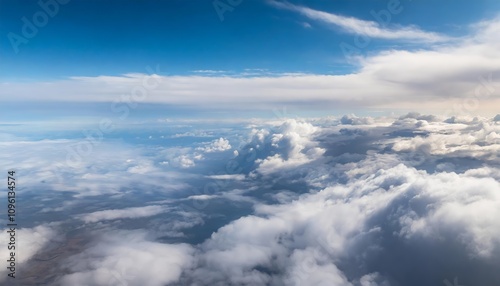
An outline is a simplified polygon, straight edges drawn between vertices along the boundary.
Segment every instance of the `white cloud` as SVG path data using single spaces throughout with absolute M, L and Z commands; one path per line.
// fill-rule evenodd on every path
M 138 284 L 162 285 L 173 283 L 180 285 L 347 285 L 351 286 L 429 285 L 440 284 L 452 272 L 460 273 L 460 279 L 466 285 L 475 280 L 478 285 L 489 285 L 500 278 L 497 269 L 500 259 L 500 196 L 499 123 L 492 118 L 456 116 L 452 121 L 444 117 L 410 113 L 397 119 L 345 116 L 348 124 L 341 124 L 342 118 L 303 120 L 284 120 L 279 124 L 255 124 L 250 127 L 248 145 L 242 147 L 236 159 L 246 163 L 244 173 L 197 176 L 228 185 L 215 193 L 185 194 L 184 198 L 160 196 L 164 203 L 178 205 L 191 200 L 209 204 L 219 199 L 248 203 L 250 210 L 240 209 L 211 207 L 205 208 L 203 213 L 186 211 L 181 219 L 152 218 L 147 222 L 159 238 L 191 239 L 183 230 L 191 230 L 207 240 L 196 245 L 158 243 L 141 231 L 108 231 L 87 249 L 60 262 L 66 274 L 56 281 L 63 285 L 80 285 L 84 282 L 94 285 Z M 113 167 L 117 174 L 136 175 L 129 169 L 141 166 L 156 166 L 151 158 L 141 156 L 141 152 L 127 152 L 121 148 L 116 148 L 122 159 L 94 156 L 72 172 L 89 180 L 116 178 L 100 177 L 99 172 Z M 154 206 L 104 210 L 76 217 L 88 223 L 113 219 L 147 217 L 166 211 L 164 207 Z M 29 156 L 39 153 L 45 154 L 51 148 L 39 143 L 23 144 L 25 155 L 19 162 L 27 169 L 41 167 L 53 157 L 47 156 L 30 161 Z M 162 148 L 156 158 L 169 159 L 193 153 L 193 147 L 174 151 Z M 34 235 L 35 228 L 22 235 L 30 242 L 36 240 L 46 246 L 47 237 L 53 237 L 51 230 L 38 231 L 41 235 Z M 155 170 L 139 175 L 143 180 L 158 176 Z M 244 161 L 249 148 L 254 148 L 256 155 L 252 160 Z M 25 253 L 32 258 L 43 246 L 36 246 Z M 212 233 L 204 233 L 213 223 L 219 228 Z M 50 176 L 38 174 L 35 178 L 50 180 Z M 57 149 L 60 142 L 46 142 Z M 88 166 L 99 167 L 90 173 Z
M 198 73 L 215 74 L 222 73 L 226 73 L 229 71 L 221 70 L 195 70 L 193 72 Z
M 267 157 L 263 159 L 258 159 L 255 161 L 258 165 L 257 172 L 266 175 L 296 168 L 300 166 L 313 161 L 321 157 L 325 151 L 321 148 L 317 147 L 317 144 L 311 138 L 318 128 L 306 122 L 298 122 L 295 120 L 291 119 L 285 121 L 278 129 L 275 133 L 269 134 L 264 132 L 254 131 L 255 135 L 253 140 L 255 145 L 264 144 L 269 144 L 273 149 L 277 150 L 276 154 Z
M 17 274 L 15 279 L 19 279 L 19 266 L 23 266 L 32 258 L 52 241 L 57 241 L 61 239 L 57 237 L 58 234 L 52 225 L 40 225 L 32 228 L 19 228 L 15 230 L 16 237 L 15 248 L 10 250 L 7 247 L 10 241 L 10 234 L 6 231 L 10 229 L 2 229 L 2 234 L 0 237 L 0 244 L 3 246 L 0 250 L 0 255 L 2 258 L 2 263 L 5 265 L 0 271 L 1 276 L 0 281 L 7 279 L 13 279 L 11 278 L 7 278 L 7 269 L 4 267 L 9 265 L 4 261 L 10 258 L 10 252 L 14 252 L 15 254 Z
M 156 215 L 164 212 L 168 209 L 162 206 L 153 205 L 155 206 L 135 207 L 128 208 L 122 209 L 114 209 L 99 211 L 79 216 L 80 219 L 87 223 L 93 223 L 101 221 L 131 218 L 142 218 Z
M 199 131 L 196 131 L 192 132 L 188 132 L 180 133 L 170 136 L 173 138 L 190 137 L 211 137 L 214 135 L 210 132 Z
M 213 175 L 207 176 L 208 178 L 216 180 L 243 180 L 245 179 L 245 175 L 241 174 L 225 174 L 223 175 Z
M 227 139 L 221 137 L 221 138 L 215 140 L 211 142 L 204 147 L 197 148 L 197 150 L 199 150 L 207 153 L 218 152 L 229 150 L 232 148 Z
M 358 117 L 352 114 L 348 115 L 344 115 L 340 120 L 341 123 L 347 125 L 369 125 L 374 123 L 372 118 L 366 117 Z
M 301 152 L 303 146 L 311 145 L 325 148 L 327 152 L 345 145 L 356 145 L 358 140 L 372 148 L 359 157 L 349 157 L 352 161 L 343 162 L 334 157 L 314 160 L 306 171 L 311 175 L 302 178 L 307 182 L 321 187 L 317 192 L 310 191 L 275 204 L 254 203 L 255 214 L 242 217 L 222 227 L 201 245 L 196 258 L 196 265 L 180 280 L 186 284 L 211 285 L 217 284 L 270 285 L 339 285 L 386 286 L 403 284 L 408 285 L 430 285 L 433 280 L 440 284 L 449 275 L 443 264 L 452 269 L 469 269 L 470 273 L 462 273 L 463 280 L 477 279 L 475 273 L 482 271 L 481 281 L 490 282 L 499 277 L 494 270 L 500 258 L 500 224 L 494 219 L 500 215 L 500 172 L 496 148 L 500 143 L 487 141 L 488 136 L 498 126 L 490 119 L 479 118 L 460 124 L 445 123 L 437 117 L 409 113 L 389 124 L 354 126 L 366 132 L 356 137 L 342 135 L 337 131 L 346 126 L 318 127 L 289 120 L 273 131 L 253 129 L 251 146 L 261 145 L 262 150 L 284 157 Z M 451 170 L 430 169 L 430 171 L 415 168 L 411 157 L 402 156 L 406 151 L 387 148 L 401 142 L 419 139 L 433 141 L 436 135 L 448 135 L 453 143 L 439 144 L 439 153 L 424 153 L 425 160 L 436 166 L 472 156 L 488 166 L 474 168 L 471 164 L 464 166 L 467 172 L 460 172 L 460 166 L 451 165 Z M 455 152 L 454 148 L 464 145 L 472 137 L 479 148 L 484 148 L 482 153 L 466 152 L 462 155 Z M 285 177 L 303 167 L 297 165 L 290 169 L 274 168 L 272 179 Z M 299 135 L 288 141 L 280 141 L 290 131 Z M 263 184 L 270 184 L 273 180 L 264 180 Z M 332 144 L 320 145 L 318 140 Z M 427 272 L 430 264 L 434 273 Z M 377 141 L 370 141 L 370 136 L 374 136 Z M 287 148 L 278 148 L 284 142 Z M 198 199 L 214 199 L 205 196 Z
M 452 120 L 449 119 L 444 122 L 427 123 L 422 125 L 417 130 L 429 132 L 428 136 L 419 136 L 411 138 L 396 139 L 392 148 L 398 152 L 413 152 L 421 153 L 427 156 L 432 155 L 438 155 L 450 158 L 457 157 L 467 157 L 480 159 L 483 161 L 494 161 L 498 160 L 497 152 L 500 151 L 500 126 L 493 121 L 477 118 L 468 118 L 452 117 Z
M 139 286 L 143 285 L 162 286 L 177 281 L 183 269 L 192 263 L 192 256 L 193 249 L 187 244 L 167 244 L 150 241 L 143 232 L 135 231 L 118 231 L 113 233 L 107 233 L 94 245 L 79 254 L 69 257 L 63 265 L 71 272 L 59 279 L 59 285 L 120 285 Z
M 295 11 L 309 18 L 309 19 L 331 24 L 335 27 L 339 28 L 348 33 L 382 39 L 399 40 L 410 40 L 424 42 L 438 42 L 450 40 L 447 37 L 433 32 L 427 32 L 419 29 L 413 26 L 404 27 L 395 25 L 392 27 L 385 27 L 384 23 L 363 20 L 352 17 L 348 17 L 332 13 L 312 9 L 307 7 L 294 5 L 288 2 L 282 2 L 270 0 L 269 3 L 278 8 Z M 397 4 L 393 12 L 398 13 L 404 8 Z
M 175 161 L 180 167 L 185 169 L 186 168 L 194 167 L 196 165 L 194 161 L 194 159 L 190 158 L 189 155 L 182 155 L 174 159 L 174 163 Z
M 107 194 L 121 194 L 124 187 L 130 188 L 135 183 L 139 182 L 143 185 L 165 188 L 165 180 L 169 180 L 169 188 L 181 189 L 187 186 L 178 179 L 184 175 L 172 171 L 166 172 L 156 165 L 153 158 L 142 153 L 145 149 L 132 148 L 128 145 L 105 139 L 97 144 L 91 144 L 89 140 L 63 139 L 56 140 L 8 141 L 0 143 L 0 159 L 12 168 L 20 170 L 19 178 L 25 182 L 24 186 L 30 189 L 47 189 L 65 192 L 74 192 L 76 197 L 93 196 Z M 143 178 L 147 172 L 149 180 L 145 183 Z M 127 158 L 136 158 L 128 161 Z M 0 193 L 1 197 L 6 193 Z
M 259 75 L 252 77 L 226 76 L 154 76 L 160 80 L 157 88 L 148 91 L 148 95 L 135 103 L 156 103 L 187 106 L 197 106 L 230 110 L 249 109 L 267 109 L 284 105 L 316 108 L 370 107 L 410 109 L 424 112 L 443 113 L 449 109 L 452 114 L 465 113 L 499 113 L 495 108 L 500 102 L 499 92 L 500 86 L 500 43 L 497 39 L 497 33 L 500 29 L 500 18 L 474 25 L 469 35 L 443 44 L 411 51 L 407 50 L 388 50 L 358 59 L 360 67 L 358 71 L 343 75 L 302 74 L 269 76 Z M 48 83 L 44 82 L 17 83 L 7 82 L 0 83 L 0 96 L 5 101 L 24 101 L 37 100 L 71 102 L 116 102 L 126 107 L 126 102 L 119 102 L 121 96 L 130 94 L 134 87 L 142 86 L 143 74 L 130 74 L 122 76 L 77 77 Z M 16 97 L 8 96 L 16 93 Z

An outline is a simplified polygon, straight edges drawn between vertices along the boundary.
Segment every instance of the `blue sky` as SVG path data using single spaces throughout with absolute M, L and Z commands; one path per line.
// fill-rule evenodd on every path
M 404 112 L 415 110 L 420 112 L 441 113 L 458 103 L 460 108 L 453 107 L 452 114 L 462 112 L 467 100 L 480 98 L 473 92 L 482 89 L 481 106 L 468 109 L 469 113 L 493 114 L 499 101 L 496 91 L 500 88 L 496 75 L 500 70 L 497 60 L 500 2 L 491 0 L 477 1 L 411 1 L 407 0 L 361 1 L 278 1 L 274 0 L 250 1 L 79 1 L 53 0 L 39 3 L 50 3 L 49 15 L 37 1 L 0 1 L 0 86 L 0 101 L 7 106 L 24 102 L 21 108 L 27 113 L 41 104 L 65 111 L 60 114 L 76 112 L 78 103 L 95 104 L 90 110 L 100 110 L 103 104 L 108 106 L 136 88 L 147 75 L 161 77 L 157 88 L 150 90 L 142 103 L 156 105 L 157 117 L 166 109 L 193 116 L 208 110 L 234 115 L 234 110 L 250 110 L 257 116 L 274 108 L 297 107 L 306 115 L 325 109 L 340 113 L 353 110 L 366 114 L 381 112 Z M 93 116 L 95 111 L 78 112 L 78 116 Z M 30 31 L 28 25 L 33 25 L 36 31 Z M 45 116 L 53 116 L 54 112 L 47 112 Z
M 142 72 L 145 65 L 161 64 L 168 74 L 188 74 L 195 70 L 218 70 L 241 71 L 245 69 L 266 69 L 278 72 L 300 72 L 338 74 L 349 72 L 355 68 L 344 60 L 339 44 L 343 42 L 353 43 L 353 35 L 287 10 L 278 9 L 264 1 L 243 1 L 231 11 L 223 12 L 224 20 L 220 21 L 212 1 L 78 1 L 74 0 L 60 6 L 60 11 L 48 21 L 28 43 L 19 45 L 19 54 L 15 53 L 7 36 L 10 31 L 22 36 L 22 16 L 32 20 L 33 15 L 41 9 L 36 1 L 2 1 L 0 13 L 1 52 L 1 65 L 0 76 L 5 79 L 26 80 L 61 78 L 71 76 L 117 75 L 133 72 Z M 391 25 L 416 25 L 423 30 L 454 35 L 465 35 L 467 25 L 491 16 L 500 4 L 496 1 L 429 1 L 407 1 L 401 0 L 402 13 L 392 16 Z M 374 17 L 370 12 L 385 9 L 390 1 L 291 1 L 296 4 L 327 12 L 373 21 Z M 409 46 L 420 49 L 424 44 L 375 39 L 364 51 L 368 54 L 389 47 Z

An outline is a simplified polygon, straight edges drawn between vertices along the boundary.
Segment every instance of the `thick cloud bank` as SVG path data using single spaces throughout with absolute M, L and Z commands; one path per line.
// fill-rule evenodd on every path
M 346 115 L 336 125 L 319 121 L 309 123 L 290 120 L 275 128 L 252 131 L 253 137 L 247 148 L 258 148 L 260 156 L 254 162 L 250 177 L 299 179 L 300 175 L 309 186 L 309 190 L 290 190 L 301 194 L 286 202 L 272 205 L 256 203 L 254 214 L 240 218 L 222 227 L 200 246 L 196 257 L 197 263 L 193 268 L 185 271 L 180 284 L 195 285 L 446 285 L 455 279 L 464 285 L 493 285 L 500 281 L 500 276 L 495 269 L 500 261 L 500 204 L 499 161 L 498 157 L 500 124 L 492 119 L 476 118 L 447 119 L 415 114 L 410 114 L 394 121 L 385 119 L 361 119 Z M 343 124 L 363 124 L 347 130 Z
M 132 232 L 122 231 L 117 233 L 105 233 L 97 243 L 79 254 L 67 259 L 65 266 L 74 273 L 63 276 L 59 281 L 60 285 L 142 285 L 161 286 L 177 280 L 180 276 L 182 269 L 190 264 L 192 259 L 192 248 L 186 244 L 172 245 L 149 241 L 144 232 Z
M 44 183 L 27 187 L 53 186 L 52 195 L 62 194 L 67 178 L 78 178 L 70 187 L 75 193 L 67 203 L 49 205 L 49 199 L 43 205 L 42 214 L 59 214 L 63 211 L 71 214 L 61 227 L 79 230 L 68 235 L 79 248 L 52 261 L 58 271 L 53 285 L 263 285 L 347 285 L 351 286 L 500 285 L 500 220 L 500 123 L 497 116 L 490 118 L 457 116 L 445 117 L 410 113 L 398 118 L 374 118 L 351 116 L 276 121 L 271 123 L 254 122 L 208 140 L 181 148 L 154 146 L 144 150 L 136 146 L 133 152 L 125 145 L 120 145 L 115 152 L 125 155 L 119 160 L 108 154 L 107 141 L 95 153 L 103 156 L 85 158 L 79 167 L 70 169 L 57 182 L 46 173 L 34 173 L 32 177 L 43 179 Z M 57 232 L 49 223 L 19 231 L 19 237 L 32 244 L 22 246 L 20 260 L 28 260 L 41 251 Z M 92 188 L 83 188 L 91 180 L 105 180 L 112 191 L 95 192 Z M 35 152 L 64 142 L 60 141 L 23 142 Z M 19 155 L 18 163 L 28 171 L 44 164 Z M 196 165 L 189 168 L 175 162 L 181 155 L 196 160 Z M 135 191 L 123 188 L 139 179 L 152 182 L 146 185 L 135 184 Z M 166 181 L 183 187 L 171 197 L 171 187 Z M 91 233 L 82 245 L 75 242 L 84 233 Z M 94 174 L 107 169 L 107 176 Z M 10 144 L 4 143 L 3 148 L 10 151 Z M 111 158 L 105 162 L 93 158 Z M 183 170 L 183 175 L 174 175 Z

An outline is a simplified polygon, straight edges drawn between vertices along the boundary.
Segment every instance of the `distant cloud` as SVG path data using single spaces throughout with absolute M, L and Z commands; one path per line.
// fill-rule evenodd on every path
M 268 175 L 278 172 L 282 172 L 295 169 L 303 165 L 322 157 L 325 151 L 323 148 L 318 147 L 317 143 L 310 139 L 318 128 L 306 122 L 299 122 L 295 120 L 287 120 L 279 127 L 276 133 L 266 133 L 256 130 L 252 132 L 254 135 L 253 140 L 253 144 L 257 146 L 269 146 L 271 150 L 275 150 L 275 154 L 263 159 L 258 159 L 255 161 L 257 164 L 256 172 L 261 174 Z
M 192 72 L 196 73 L 205 74 L 219 74 L 228 73 L 228 71 L 222 70 L 195 70 Z
M 224 175 L 215 175 L 207 176 L 208 178 L 216 180 L 243 180 L 245 179 L 245 175 L 241 174 L 226 174 Z
M 142 218 L 156 215 L 166 211 L 166 208 L 162 206 L 147 206 L 143 207 L 134 207 L 122 209 L 114 209 L 99 211 L 83 215 L 79 217 L 82 220 L 87 223 L 93 223 L 101 221 L 121 219 L 136 218 Z
M 271 109 L 277 107 L 296 106 L 302 109 L 335 108 L 354 107 L 352 108 L 403 109 L 431 113 L 444 113 L 449 110 L 451 114 L 466 113 L 498 113 L 497 107 L 500 103 L 500 42 L 497 37 L 500 32 L 500 18 L 472 26 L 470 35 L 443 44 L 417 50 L 386 50 L 369 56 L 356 58 L 360 68 L 355 72 L 343 75 L 297 74 L 263 75 L 261 71 L 256 71 L 257 75 L 245 77 L 239 76 L 155 76 L 159 83 L 155 89 L 149 91 L 135 103 L 152 103 L 230 111 Z M 121 97 L 130 96 L 143 84 L 144 75 L 130 74 L 121 76 L 76 77 L 50 82 L 0 82 L 0 96 L 3 101 L 96 102 L 108 102 L 113 105 L 115 115 L 122 115 L 122 110 L 130 110 L 127 101 Z
M 267 2 L 278 8 L 290 10 L 297 12 L 309 18 L 310 19 L 330 24 L 348 33 L 383 39 L 394 40 L 405 40 L 429 42 L 440 42 L 450 40 L 445 36 L 436 33 L 423 31 L 413 26 L 407 27 L 392 25 L 392 27 L 383 27 L 380 23 L 358 19 L 353 17 L 348 17 L 317 10 L 302 6 L 294 5 L 288 2 L 282 2 L 271 0 Z
M 367 117 L 358 117 L 352 114 L 348 115 L 344 115 L 340 120 L 341 123 L 345 125 L 361 125 L 372 124 L 373 122 L 373 120 L 371 118 Z
M 204 147 L 200 147 L 196 149 L 206 153 L 219 152 L 230 150 L 232 148 L 227 139 L 221 137 L 221 138 L 215 140 L 211 142 Z
M 193 131 L 188 131 L 190 132 L 179 133 L 172 135 L 171 138 L 175 138 L 190 137 L 212 137 L 214 136 L 212 132 L 197 131 L 191 132 Z

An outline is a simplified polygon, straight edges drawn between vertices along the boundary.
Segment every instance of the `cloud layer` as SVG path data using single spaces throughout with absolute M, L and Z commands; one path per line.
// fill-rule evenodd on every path
M 441 285 L 456 278 L 463 285 L 491 285 L 500 279 L 497 269 L 500 259 L 500 225 L 496 219 L 500 214 L 500 125 L 496 116 L 491 118 L 459 116 L 447 117 L 410 113 L 398 118 L 383 117 L 375 118 L 348 115 L 337 117 L 281 120 L 268 123 L 253 123 L 232 131 L 243 141 L 236 154 L 228 151 L 229 140 L 222 136 L 183 148 L 182 155 L 191 156 L 206 149 L 199 166 L 188 169 L 205 175 L 183 178 L 202 190 L 195 193 L 188 188 L 172 197 L 162 191 L 150 196 L 150 201 L 127 207 L 111 206 L 114 198 L 100 195 L 101 205 L 93 206 L 88 196 L 75 197 L 75 203 L 85 207 L 65 222 L 65 228 L 71 226 L 89 234 L 89 240 L 75 253 L 70 253 L 53 261 L 63 275 L 54 276 L 58 285 L 77 285 L 85 282 L 94 285 L 138 285 L 148 281 L 149 285 L 307 285 L 390 286 Z M 155 169 L 173 147 L 154 146 L 155 159 L 144 155 L 145 151 L 133 144 L 136 154 L 143 154 L 126 164 L 143 165 Z M 41 225 L 21 234 L 43 243 L 26 253 L 31 257 L 41 252 L 44 244 L 52 239 L 56 231 Z M 119 194 L 130 181 L 121 179 L 133 173 L 128 166 L 114 169 L 117 175 L 107 178 Z M 123 198 L 135 200 L 148 194 L 141 192 L 134 195 L 122 194 Z M 32 143 L 31 148 L 38 149 L 58 141 Z M 140 173 L 143 180 L 158 176 L 155 172 Z M 100 162 L 102 169 L 111 168 L 115 161 Z M 227 168 L 226 160 L 236 165 L 230 173 Z M 98 156 L 87 159 L 97 164 Z M 221 168 L 222 173 L 210 173 Z M 170 154 L 171 159 L 180 154 Z
M 303 178 L 312 186 L 321 186 L 318 192 L 304 194 L 289 202 L 275 205 L 259 204 L 255 205 L 255 214 L 238 219 L 221 228 L 201 245 L 195 268 L 187 271 L 181 283 L 197 285 L 438 285 L 459 275 L 465 285 L 472 283 L 488 284 L 500 278 L 493 269 L 500 260 L 500 226 L 495 220 L 500 206 L 499 159 L 496 154 L 500 144 L 495 138 L 500 126 L 493 120 L 474 118 L 463 118 L 463 124 L 448 123 L 445 118 L 411 114 L 391 122 L 377 119 L 364 120 L 371 123 L 356 128 L 357 132 L 348 132 L 340 125 L 317 127 L 310 124 L 288 121 L 272 132 L 256 131 L 251 146 L 261 145 L 261 151 L 268 154 L 265 160 L 255 160 L 256 173 L 273 174 L 273 178 L 296 178 L 301 174 L 306 174 Z M 308 152 L 304 147 L 318 140 L 324 151 L 319 156 L 293 164 L 292 173 L 288 162 L 282 159 L 269 169 L 263 167 L 276 158 L 274 152 L 291 160 Z M 347 152 L 329 159 L 330 149 L 345 146 L 342 141 L 353 141 L 347 148 L 355 147 L 357 141 L 366 142 L 381 132 L 386 135 L 377 139 L 377 144 L 364 145 L 366 149 L 358 156 Z M 454 165 L 472 158 L 479 160 L 484 165 Z M 437 147 L 426 148 L 412 147 L 412 141 Z M 456 152 L 457 145 L 463 152 Z M 344 116 L 338 123 L 346 121 Z
M 161 76 L 162 71 L 158 70 L 154 74 L 148 75 L 134 73 L 121 76 L 72 77 L 64 80 L 49 82 L 33 82 L 27 83 L 1 82 L 0 97 L 3 101 L 94 102 L 110 103 L 109 109 L 114 115 L 126 118 L 139 103 L 156 103 L 179 106 L 187 106 L 205 109 L 233 110 L 250 108 L 257 109 L 279 107 L 284 105 L 299 106 L 303 109 L 357 107 L 409 109 L 442 114 L 493 113 L 500 102 L 499 94 L 500 86 L 500 43 L 497 36 L 500 30 L 500 19 L 496 18 L 471 25 L 470 33 L 464 37 L 441 44 L 413 50 L 393 49 L 366 56 L 348 53 L 345 58 L 353 58 L 360 67 L 354 72 L 342 75 L 300 74 L 278 74 L 271 76 L 265 74 L 221 76 Z M 321 18 L 340 17 L 333 15 L 325 15 L 308 8 L 292 6 L 296 9 Z M 337 20 L 355 27 L 372 24 L 349 18 Z M 287 7 L 291 4 L 279 4 Z

